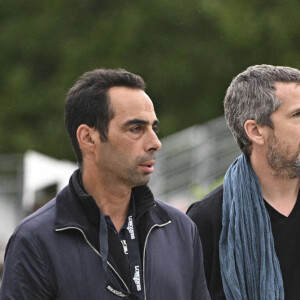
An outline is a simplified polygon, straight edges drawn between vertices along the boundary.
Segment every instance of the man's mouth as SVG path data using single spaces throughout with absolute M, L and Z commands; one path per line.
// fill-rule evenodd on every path
M 152 173 L 154 172 L 154 168 L 153 166 L 155 165 L 155 161 L 148 161 L 150 162 L 146 162 L 138 165 L 147 173 Z

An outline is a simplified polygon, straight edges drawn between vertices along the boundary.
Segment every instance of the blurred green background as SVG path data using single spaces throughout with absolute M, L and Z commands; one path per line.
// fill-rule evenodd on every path
M 0 153 L 20 153 L 32 149 L 57 158 L 75 160 L 64 128 L 63 117 L 63 108 L 65 95 L 74 82 L 83 72 L 101 67 L 110 68 L 122 67 L 143 77 L 148 85 L 147 92 L 155 103 L 156 111 L 161 123 L 160 138 L 195 124 L 199 124 L 223 114 L 222 102 L 226 89 L 233 77 L 250 65 L 264 63 L 278 65 L 285 65 L 300 68 L 300 16 L 300 1 L 285 0 L 259 1 L 191 0 L 187 1 L 167 0 L 141 0 L 137 1 L 123 0 L 1 0 L 0 5 L 0 57 L 1 61 L 0 78 L 0 141 Z

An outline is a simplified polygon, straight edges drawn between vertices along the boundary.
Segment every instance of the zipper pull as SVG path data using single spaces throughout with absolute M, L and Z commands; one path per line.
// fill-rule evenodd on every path
M 125 254 L 128 255 L 128 249 L 127 245 L 126 240 L 121 240 L 121 241 L 123 248 Z

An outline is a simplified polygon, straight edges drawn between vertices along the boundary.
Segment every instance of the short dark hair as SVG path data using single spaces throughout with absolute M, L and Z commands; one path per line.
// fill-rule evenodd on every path
M 100 134 L 101 141 L 107 141 L 107 137 L 110 121 L 114 116 L 113 110 L 110 104 L 110 100 L 107 93 L 110 88 L 120 86 L 129 87 L 129 88 L 145 90 L 146 86 L 144 80 L 139 76 L 129 72 L 124 69 L 95 69 L 95 70 L 84 73 L 76 82 L 72 88 L 68 92 L 65 103 L 65 114 L 64 116 L 66 128 L 74 151 L 76 155 L 78 163 L 81 165 L 82 161 L 82 154 L 78 142 L 76 134 L 78 128 L 81 124 L 85 124 L 92 128 L 96 128 Z
M 225 117 L 233 135 L 243 153 L 249 157 L 251 153 L 251 141 L 249 140 L 244 128 L 244 125 L 247 120 L 255 120 L 260 125 L 266 125 L 273 128 L 273 124 L 271 118 L 271 114 L 277 110 L 281 103 L 279 99 L 276 96 L 276 89 L 275 84 L 281 82 L 286 83 L 290 83 L 294 82 L 298 84 L 300 83 L 300 71 L 297 69 L 289 67 L 267 65 L 255 65 L 248 68 L 233 79 L 227 91 L 224 101 L 224 107 Z

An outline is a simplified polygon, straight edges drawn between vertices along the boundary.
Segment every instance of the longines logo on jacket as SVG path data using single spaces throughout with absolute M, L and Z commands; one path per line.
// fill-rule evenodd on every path
M 140 275 L 140 271 L 139 266 L 135 266 L 135 271 L 133 279 L 136 285 L 137 289 L 137 291 L 141 291 Z
M 109 285 L 108 284 L 107 289 L 113 293 L 114 294 L 120 297 L 126 297 L 126 295 L 120 291 L 117 290 L 113 288 Z

